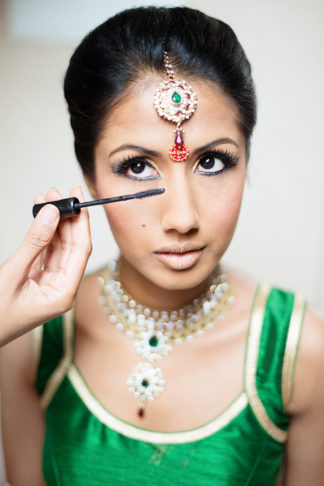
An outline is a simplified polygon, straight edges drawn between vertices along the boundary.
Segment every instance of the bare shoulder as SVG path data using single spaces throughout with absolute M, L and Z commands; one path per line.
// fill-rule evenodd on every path
M 324 423 L 324 321 L 320 314 L 309 308 L 305 316 L 297 356 L 292 393 L 287 409 L 290 416 L 290 422 L 286 447 L 286 457 L 285 486 L 303 486 L 308 483 L 314 486 L 323 485 L 324 469 L 323 453 L 324 447 L 324 437 L 323 433 Z
M 248 324 L 248 318 L 252 308 L 253 302 L 258 284 L 253 278 L 246 274 L 237 270 L 237 269 L 228 266 L 224 266 L 224 271 L 228 277 L 232 292 L 235 299 L 235 304 L 233 307 L 233 316 L 234 320 L 238 320 L 245 319 Z
M 295 369 L 295 374 L 291 397 L 287 407 L 287 412 L 292 416 L 300 414 L 306 411 L 309 407 L 314 406 L 316 400 L 320 401 L 324 408 L 324 316 L 313 309 L 307 307 L 301 334 Z
M 102 274 L 103 268 L 100 268 L 99 270 L 84 277 L 81 283 L 77 296 L 75 306 L 75 320 L 77 328 L 88 333 L 91 328 L 89 326 L 89 322 L 94 324 L 102 313 L 102 306 L 99 305 L 100 285 L 98 277 Z

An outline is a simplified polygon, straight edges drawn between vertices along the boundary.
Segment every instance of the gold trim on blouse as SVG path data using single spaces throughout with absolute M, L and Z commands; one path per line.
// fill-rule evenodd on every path
M 71 310 L 63 315 L 63 338 L 64 354 L 57 367 L 52 374 L 48 381 L 44 391 L 40 399 L 41 407 L 45 409 L 49 404 L 62 381 L 67 373 L 69 367 L 71 363 L 73 356 L 73 349 L 74 313 L 74 309 Z
M 243 390 L 224 411 L 214 419 L 206 424 L 196 428 L 179 432 L 164 432 L 154 431 L 138 427 L 122 420 L 109 412 L 96 398 L 89 389 L 77 367 L 72 364 L 68 371 L 68 376 L 72 385 L 90 412 L 102 423 L 117 432 L 134 439 L 152 443 L 167 444 L 178 444 L 200 440 L 216 432 L 227 425 L 233 419 L 246 407 L 248 400 L 245 392 Z
M 246 346 L 246 357 L 244 373 L 245 388 L 222 413 L 208 423 L 197 428 L 178 432 L 164 432 L 154 431 L 135 426 L 118 418 L 112 414 L 97 400 L 88 387 L 82 375 L 73 361 L 74 309 L 63 315 L 64 354 L 62 359 L 50 378 L 41 399 L 41 404 L 43 408 L 47 407 L 66 374 L 72 385 L 87 408 L 98 420 L 115 431 L 134 439 L 153 443 L 168 444 L 176 444 L 200 440 L 211 435 L 224 427 L 238 415 L 249 403 L 259 423 L 271 437 L 281 443 L 286 442 L 287 432 L 279 428 L 270 418 L 258 394 L 256 384 L 256 375 L 260 340 L 263 324 L 265 308 L 271 288 L 269 284 L 261 284 L 256 294 L 254 306 L 251 312 L 249 330 Z M 287 351 L 283 367 L 284 368 L 285 398 L 289 395 L 291 388 L 288 378 L 292 376 L 294 363 L 292 359 L 297 340 L 296 334 L 301 325 L 303 309 L 303 302 L 299 296 L 296 299 L 291 319 L 286 349 Z
M 282 397 L 284 408 L 285 410 L 287 406 L 292 392 L 294 370 L 299 341 L 302 327 L 305 308 L 305 300 L 303 296 L 299 294 L 296 294 L 294 301 L 293 309 L 290 320 L 285 351 L 284 358 L 282 376 Z
M 247 346 L 247 355 L 245 369 L 245 384 L 246 390 L 251 407 L 260 424 L 269 435 L 276 440 L 281 443 L 285 441 L 287 437 L 287 432 L 281 429 L 275 424 L 271 420 L 258 394 L 256 384 L 256 376 L 260 339 L 263 325 L 264 315 L 266 304 L 271 288 L 269 284 L 262 284 L 259 289 L 256 299 L 251 317 L 250 327 Z

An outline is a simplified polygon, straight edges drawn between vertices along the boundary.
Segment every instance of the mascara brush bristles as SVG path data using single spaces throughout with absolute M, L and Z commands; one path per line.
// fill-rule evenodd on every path
M 165 188 L 161 188 L 157 189 L 154 189 L 126 195 L 108 198 L 78 203 L 74 204 L 76 208 L 80 208 L 97 205 L 110 203 L 127 200 L 132 199 L 139 199 L 152 196 L 154 195 L 161 194 L 165 192 Z

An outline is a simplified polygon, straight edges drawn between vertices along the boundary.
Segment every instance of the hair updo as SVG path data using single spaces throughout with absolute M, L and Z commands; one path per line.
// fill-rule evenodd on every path
M 234 32 L 228 25 L 197 10 L 184 7 L 141 7 L 123 11 L 101 24 L 85 37 L 72 56 L 64 81 L 64 92 L 70 115 L 71 124 L 74 134 L 76 156 L 85 175 L 90 179 L 94 179 L 94 149 L 100 137 L 103 125 L 112 107 L 132 83 L 140 79 L 148 72 L 165 72 L 163 61 L 163 48 L 167 51 L 176 72 L 214 82 L 235 103 L 241 130 L 245 137 L 248 155 L 250 139 L 256 120 L 256 99 L 250 64 Z

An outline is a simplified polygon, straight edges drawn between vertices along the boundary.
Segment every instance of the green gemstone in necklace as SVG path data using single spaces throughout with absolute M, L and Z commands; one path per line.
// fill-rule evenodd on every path
M 158 344 L 158 340 L 157 336 L 153 335 L 149 340 L 149 345 L 152 347 L 156 347 Z
M 179 93 L 175 91 L 172 95 L 172 99 L 173 103 L 178 104 L 181 102 L 181 97 Z
M 149 381 L 147 379 L 143 379 L 141 383 L 142 386 L 145 387 L 145 388 L 149 386 Z

